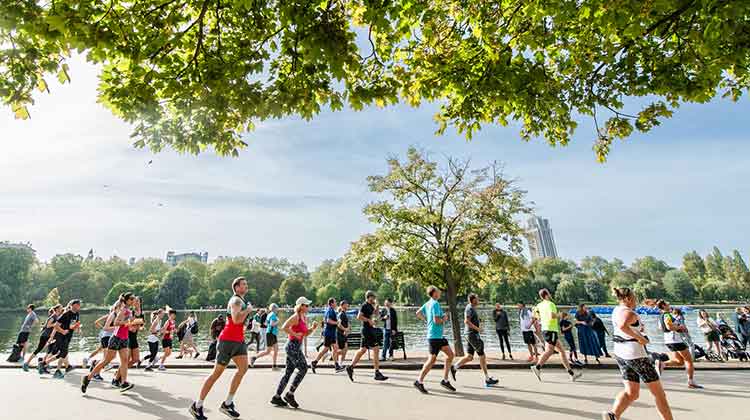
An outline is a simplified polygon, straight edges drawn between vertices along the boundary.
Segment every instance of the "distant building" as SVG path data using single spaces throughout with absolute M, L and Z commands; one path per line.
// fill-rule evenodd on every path
M 22 249 L 30 251 L 34 255 L 36 251 L 32 248 L 30 243 L 16 243 L 4 242 L 0 241 L 0 249 L 4 248 L 7 249 Z
M 528 219 L 525 234 L 529 247 L 529 251 L 532 261 L 540 258 L 549 257 L 558 257 L 553 235 L 548 219 L 546 219 L 536 216 L 534 216 Z
M 192 260 L 199 261 L 203 263 L 208 263 L 208 252 L 196 253 L 187 253 L 177 254 L 173 251 L 168 251 L 166 258 L 166 263 L 172 266 L 176 266 L 181 262 L 187 260 Z
M 134 257 L 130 257 L 128 261 L 128 264 L 131 266 L 135 264 L 136 262 L 136 258 Z

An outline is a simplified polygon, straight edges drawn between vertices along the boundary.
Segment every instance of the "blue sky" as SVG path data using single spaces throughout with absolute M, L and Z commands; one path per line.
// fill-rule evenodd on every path
M 311 123 L 294 118 L 267 122 L 246 136 L 250 145 L 239 158 L 221 158 L 207 154 L 196 157 L 167 151 L 157 154 L 131 147 L 130 128 L 96 103 L 96 69 L 77 60 L 71 66 L 72 85 L 51 84 L 53 95 L 39 94 L 30 121 L 16 121 L 7 107 L 0 114 L 0 240 L 31 241 L 42 260 L 63 252 L 86 253 L 91 247 L 100 256 L 163 257 L 167 251 L 208 251 L 211 258 L 221 255 L 282 256 L 314 266 L 324 259 L 345 254 L 350 242 L 373 228 L 361 214 L 362 207 L 374 197 L 366 190 L 366 176 L 386 171 L 385 158 L 415 145 L 430 151 L 437 159 L 446 154 L 471 159 L 478 166 L 493 160 L 504 161 L 508 175 L 516 177 L 541 216 L 549 218 L 561 257 L 577 260 L 588 255 L 622 258 L 627 263 L 640 255 L 654 255 L 678 266 L 684 252 L 694 249 L 705 255 L 714 244 L 726 251 L 737 248 L 745 255 L 750 249 L 747 209 L 750 204 L 747 119 L 750 103 L 718 100 L 706 105 L 685 105 L 670 119 L 647 135 L 637 135 L 614 146 L 608 164 L 598 164 L 591 149 L 593 133 L 588 120 L 582 120 L 571 146 L 551 148 L 540 139 L 527 144 L 518 138 L 518 127 L 485 127 L 470 143 L 449 129 L 445 136 L 435 136 L 434 107 L 373 109 L 322 114 Z

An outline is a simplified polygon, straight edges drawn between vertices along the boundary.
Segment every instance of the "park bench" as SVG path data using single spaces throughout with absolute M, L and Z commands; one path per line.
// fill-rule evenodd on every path
M 394 350 L 401 350 L 403 353 L 403 358 L 407 359 L 405 339 L 403 332 L 399 331 L 393 338 L 394 344 Z M 362 337 L 361 332 L 353 332 L 349 334 L 347 342 L 350 349 L 359 349 L 362 344 Z M 376 329 L 376 341 L 379 347 L 383 347 L 383 336 L 382 329 Z M 370 354 L 368 351 L 368 358 L 370 358 Z

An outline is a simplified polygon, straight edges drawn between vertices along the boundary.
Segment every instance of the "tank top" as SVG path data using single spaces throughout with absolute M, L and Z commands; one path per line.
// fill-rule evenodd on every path
M 648 357 L 644 346 L 636 341 L 634 337 L 630 336 L 619 328 L 619 323 L 627 314 L 630 309 L 622 305 L 618 305 L 612 312 L 614 351 L 615 356 L 625 360 L 633 360 Z M 635 327 L 640 326 L 640 322 L 638 321 L 630 326 Z
M 291 330 L 296 333 L 302 333 L 303 335 L 307 334 L 308 330 L 308 329 L 305 318 L 299 315 L 297 324 L 291 327 Z M 301 341 L 301 339 L 294 336 L 290 336 L 289 339 L 293 341 Z
M 120 325 L 117 330 L 116 335 L 116 336 L 121 339 L 126 340 L 129 338 L 128 332 L 129 334 L 129 327 L 126 325 Z M 128 309 L 126 309 L 125 314 L 125 320 L 126 322 L 130 320 L 132 315 L 132 312 Z
M 668 317 L 674 326 L 678 325 L 677 321 L 673 315 L 669 313 L 663 313 L 660 317 L 660 325 L 664 333 L 664 344 L 676 344 L 685 343 L 681 333 L 674 331 L 669 330 L 666 321 Z
M 58 317 L 54 315 L 52 315 L 48 317 L 41 329 L 41 336 L 49 336 L 53 330 L 53 326 L 47 327 L 51 320 L 52 326 L 56 322 Z
M 156 343 L 159 341 L 158 335 L 161 329 L 161 320 L 155 320 L 157 321 L 156 325 L 154 329 L 147 338 L 148 343 L 149 342 Z
M 231 309 L 231 301 L 236 297 L 242 302 L 241 309 L 244 310 L 247 306 L 246 302 L 240 296 L 235 294 L 230 301 L 227 307 L 227 312 L 226 323 L 224 328 L 219 335 L 218 339 L 222 341 L 240 342 L 244 342 L 244 332 L 245 326 L 244 322 L 240 323 L 234 323 L 232 318 Z
M 172 319 L 168 319 L 164 325 L 165 333 L 163 336 L 163 339 L 168 340 L 172 339 L 172 331 L 174 330 L 175 326 L 174 322 Z

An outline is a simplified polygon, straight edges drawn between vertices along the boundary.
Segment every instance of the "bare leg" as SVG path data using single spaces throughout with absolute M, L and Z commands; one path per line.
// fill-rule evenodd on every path
M 205 380 L 201 388 L 199 396 L 199 400 L 203 401 L 205 399 L 215 383 L 218 379 L 223 373 L 226 368 L 227 367 L 216 363 L 211 373 Z
M 479 359 L 480 366 L 486 378 L 490 377 L 489 376 L 488 372 L 487 367 L 486 355 L 482 355 Z
M 88 378 L 91 379 L 97 374 L 98 374 L 114 359 L 117 354 L 117 352 L 113 350 L 106 350 L 104 359 L 97 364 L 92 371 L 88 374 Z
M 241 356 L 235 356 L 232 360 L 237 367 L 236 371 L 231 381 L 229 393 L 234 395 L 238 389 L 244 376 L 247 371 L 248 367 L 248 359 L 246 354 Z
M 376 346 L 371 349 L 372 350 L 372 354 L 373 366 L 376 372 L 379 370 L 379 362 L 380 364 L 379 355 L 379 348 L 380 347 Z
M 440 350 L 446 355 L 446 359 L 444 365 L 443 374 L 444 372 L 443 378 L 447 381 L 450 370 L 453 360 L 455 356 L 450 346 L 445 346 Z
M 473 360 L 473 355 L 467 353 L 465 356 L 460 359 L 459 360 L 455 365 L 456 369 L 459 369 L 465 365 Z M 481 357 L 480 359 L 480 365 L 481 363 Z
M 646 384 L 653 395 L 655 399 L 656 406 L 662 420 L 673 420 L 673 416 L 664 390 L 661 381 L 657 381 Z
M 350 366 L 352 367 L 356 366 L 356 365 L 364 354 L 369 350 L 367 348 L 361 347 L 355 355 Z
M 636 382 L 624 381 L 625 389 L 619 393 L 617 395 L 612 407 L 612 413 L 619 419 L 621 416 L 630 405 L 639 398 L 640 387 L 640 383 Z
M 119 350 L 120 365 L 118 370 L 119 374 L 119 378 L 122 383 L 127 382 L 127 377 L 129 362 L 130 355 L 129 354 L 129 350 L 126 348 Z
M 436 361 L 437 357 L 437 355 L 430 355 L 425 362 L 420 372 L 419 381 L 419 383 L 423 383 L 424 379 L 429 372 L 432 368 Z

